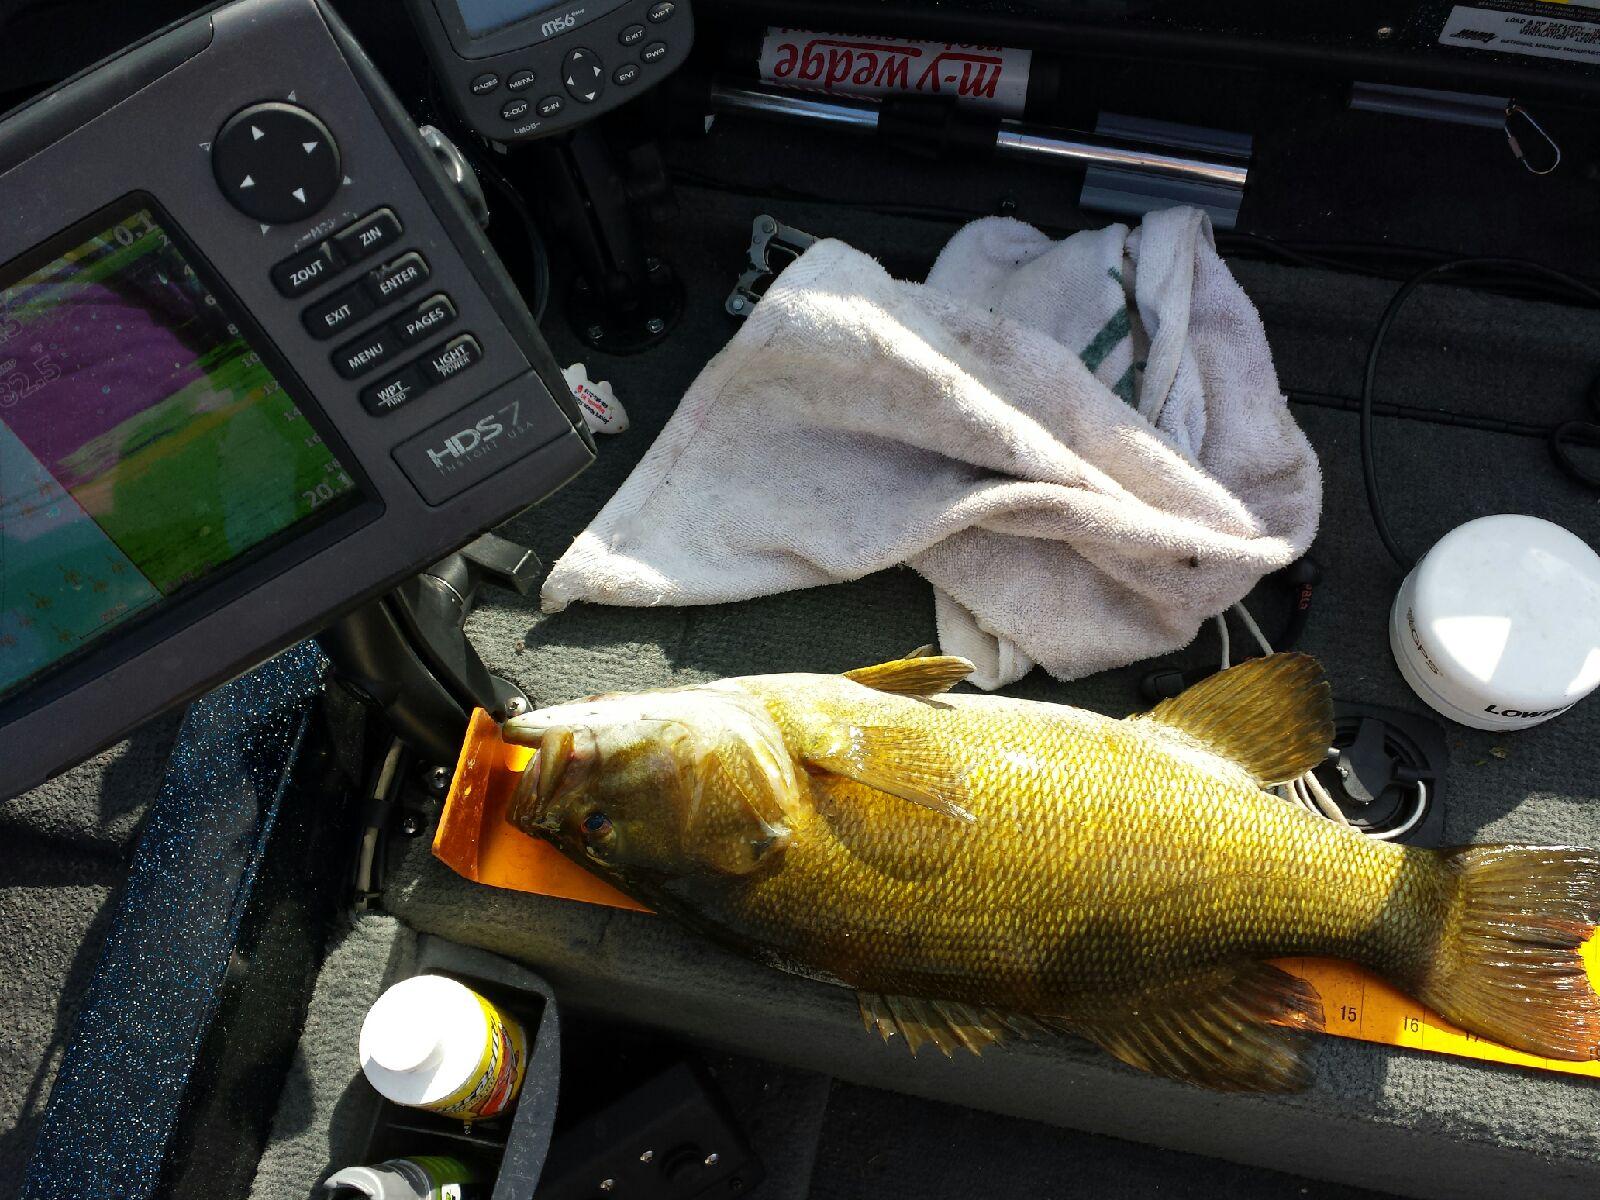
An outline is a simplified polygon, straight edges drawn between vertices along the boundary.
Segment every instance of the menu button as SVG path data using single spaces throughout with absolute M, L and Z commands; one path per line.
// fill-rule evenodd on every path
M 345 378 L 353 379 L 368 373 L 391 358 L 397 346 L 397 340 L 385 330 L 378 330 L 363 339 L 345 345 L 336 352 L 334 358 L 335 369 Z

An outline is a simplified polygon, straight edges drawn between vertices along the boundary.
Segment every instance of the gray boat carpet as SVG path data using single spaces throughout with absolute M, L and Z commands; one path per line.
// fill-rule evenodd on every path
M 6 934 L 0 941 L 0 1198 L 14 1195 L 37 1134 L 59 1061 L 94 968 L 139 824 L 162 784 L 166 760 L 182 714 L 175 714 L 143 727 L 129 740 L 30 792 L 0 804 L 0 927 Z
M 1600 1084 L 1328 1039 L 1318 1042 L 1316 1086 L 1298 1098 L 1219 1097 L 1132 1074 L 1075 1042 L 1002 1048 L 979 1060 L 912 1059 L 865 1037 L 849 996 L 743 963 L 654 919 L 472 887 L 437 865 L 422 837 L 395 847 L 388 904 L 409 925 L 528 961 L 552 979 L 572 1007 L 690 1038 L 727 1056 L 720 1070 L 784 1163 L 785 1196 L 1047 1194 L 1153 1195 L 1348 1196 L 1343 1184 L 1419 1196 L 1592 1195 L 1600 1176 Z M 1555 472 L 1539 439 L 1451 426 L 1450 414 L 1547 426 L 1581 413 L 1581 397 L 1600 361 L 1600 315 L 1441 288 L 1421 293 L 1393 333 L 1381 398 L 1418 412 L 1377 421 L 1378 459 L 1397 535 L 1416 551 L 1461 520 L 1494 511 L 1533 512 L 1600 541 L 1597 498 Z M 0 806 L 0 918 L 10 936 L 0 958 L 0 1198 L 13 1194 L 133 836 L 160 778 L 176 717 L 46 787 Z M 877 195 L 930 196 L 939 204 L 989 212 L 1004 197 L 1038 222 L 1072 223 L 1058 177 L 984 172 L 957 186 L 934 170 L 864 158 L 851 177 L 862 206 L 757 199 L 719 188 L 682 187 L 668 255 L 688 282 L 691 307 L 671 340 L 637 359 L 583 355 L 554 318 L 546 325 L 563 363 L 586 356 L 594 377 L 612 379 L 635 420 L 631 432 L 602 444 L 602 461 L 570 487 L 508 528 L 551 561 L 586 524 L 643 452 L 692 378 L 733 331 L 720 305 L 741 264 L 751 220 L 761 211 L 876 253 L 902 275 L 924 271 L 953 225 L 898 214 Z M 537 702 L 756 671 L 848 669 L 932 640 L 930 590 L 908 570 L 856 583 L 718 608 L 648 611 L 581 607 L 547 618 L 529 601 L 492 593 L 470 630 L 491 667 L 517 680 Z M 1349 412 L 1371 328 L 1393 285 L 1356 277 L 1236 261 L 1235 270 L 1260 307 L 1298 417 L 1321 452 L 1329 492 L 1316 554 L 1328 572 L 1304 645 L 1328 663 L 1338 696 L 1418 709 L 1390 662 L 1383 622 L 1397 576 L 1372 534 L 1355 460 L 1356 422 Z M 358 1127 L 364 1095 L 354 1075 L 353 1030 L 384 977 L 404 968 L 409 932 L 368 918 L 340 942 L 323 974 L 255 1195 L 302 1200 Z M 1452 728 L 1447 831 L 1453 840 L 1600 841 L 1591 751 L 1600 731 L 1600 702 L 1528 734 L 1492 736 Z M 1136 708 L 1139 667 L 1063 686 L 1036 673 L 1013 691 L 1120 713 Z M 817 187 L 817 159 L 796 135 L 763 133 L 762 186 Z M 755 158 L 731 136 L 687 156 L 699 176 L 725 178 Z M 975 1109 L 1110 1135 L 1122 1141 L 980 1115 Z M 1278 597 L 1252 602 L 1270 631 L 1283 620 Z M 1208 633 L 1179 662 L 1201 664 L 1216 654 Z M 1182 1158 L 1153 1146 L 1229 1159 Z
M 581 1007 L 858 1082 L 1318 1178 L 1421 1196 L 1494 1196 L 1514 1186 L 1545 1197 L 1590 1194 L 1600 1179 L 1600 1085 L 1592 1082 L 1326 1038 L 1318 1041 L 1316 1086 L 1302 1097 L 1220 1097 L 1136 1075 L 1073 1043 L 1004 1049 L 977 1061 L 912 1060 L 865 1037 L 849 995 L 751 966 L 651 918 L 473 887 L 434 862 L 421 838 L 403 848 L 390 879 L 389 906 L 415 927 L 530 961 Z M 1596 496 L 1556 472 L 1541 439 L 1448 425 L 1449 413 L 1548 425 L 1575 415 L 1599 358 L 1600 315 L 1441 288 L 1424 292 L 1396 326 L 1382 378 L 1382 398 L 1431 419 L 1378 419 L 1377 457 L 1397 537 L 1419 552 L 1456 523 L 1491 512 L 1530 512 L 1600 541 Z M 714 608 L 643 610 L 581 606 L 545 617 L 534 600 L 494 594 L 468 628 L 491 668 L 517 680 L 537 702 L 762 671 L 839 670 L 891 657 L 933 638 L 932 595 L 915 574 L 901 569 L 849 584 Z M 1339 697 L 1419 710 L 1389 657 L 1385 618 L 1399 574 L 1383 554 L 1366 508 L 1355 452 L 1358 422 L 1344 407 L 1359 383 L 1369 333 L 1394 285 L 1352 276 L 1240 261 L 1234 269 L 1261 308 L 1295 412 L 1322 457 L 1328 500 L 1315 556 L 1327 572 L 1303 647 L 1323 657 Z M 548 560 L 558 555 L 619 485 L 700 367 L 732 333 L 720 303 L 737 270 L 751 220 L 759 213 L 878 252 L 901 274 L 925 270 L 951 227 L 920 219 L 683 188 L 672 253 L 694 300 L 677 333 L 659 349 L 631 360 L 588 355 L 592 377 L 612 380 L 635 421 L 629 433 L 602 443 L 601 462 L 562 493 L 507 528 Z M 1589 750 L 1600 734 L 1600 705 L 1590 704 L 1542 728 L 1510 737 L 1451 728 L 1447 828 L 1450 840 L 1600 841 L 1600 816 Z M 1012 691 L 1122 714 L 1138 707 L 1139 666 L 1063 686 L 1036 672 Z M 1283 622 L 1283 598 L 1261 594 L 1252 605 L 1270 631 Z M 553 321 L 548 330 L 564 363 L 582 355 Z M 1178 661 L 1201 664 L 1217 653 L 1208 633 Z
M 1313 1200 L 1378 1200 L 1379 1194 L 1142 1146 L 839 1082 L 824 1074 L 744 1055 L 711 1052 L 694 1055 L 765 1169 L 766 1181 L 750 1195 L 759 1200 L 849 1200 L 870 1196 L 893 1200 L 967 1200 L 1006 1195 L 1093 1196 L 1111 1200 L 1141 1200 L 1154 1196 L 1264 1200 L 1303 1196 Z M 417 937 L 393 917 L 373 914 L 357 918 L 335 939 L 316 989 L 266 1150 L 250 1192 L 250 1200 L 310 1200 L 329 1172 L 358 1161 L 376 1111 L 376 1098 L 359 1073 L 355 1046 L 366 1010 L 386 985 L 414 971 Z

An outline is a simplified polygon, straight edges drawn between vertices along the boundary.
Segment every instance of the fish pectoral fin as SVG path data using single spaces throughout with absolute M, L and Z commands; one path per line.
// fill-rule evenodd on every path
M 1180 995 L 1134 1002 L 1125 1015 L 1073 1021 L 1073 1030 L 1123 1062 L 1138 1069 L 1219 1090 L 1273 1092 L 1300 1091 L 1310 1083 L 1310 1070 L 1304 1058 L 1301 1031 L 1322 1029 L 1323 1015 L 1320 997 L 1308 983 L 1264 962 L 1249 962 L 1232 971 L 1221 984 Z
M 931 697 L 944 693 L 967 678 L 975 669 L 974 664 L 964 658 L 915 652 L 906 658 L 846 672 L 845 677 L 857 683 L 881 692 L 918 697 Z
M 776 792 L 765 776 L 760 763 L 748 754 L 740 754 L 736 748 L 727 748 L 724 752 L 706 755 L 701 764 L 705 787 L 713 793 L 737 794 L 760 824 L 767 837 L 786 843 L 790 831 L 789 816 L 785 811 Z
M 976 818 L 967 806 L 967 790 L 956 763 L 938 744 L 914 730 L 887 726 L 849 725 L 834 726 L 816 745 L 806 748 L 801 756 L 808 769 L 834 774 L 965 823 L 976 823 Z
M 869 1031 L 877 1032 L 887 1044 L 896 1034 L 902 1035 L 914 1057 L 923 1045 L 932 1044 L 948 1058 L 959 1047 L 979 1056 L 985 1048 L 1015 1036 L 1024 1038 L 1043 1031 L 1043 1027 L 1028 1018 L 954 1001 L 926 999 L 861 992 L 857 996 L 864 1025 Z
M 1263 788 L 1289 782 L 1326 761 L 1334 734 L 1331 692 L 1319 662 L 1305 654 L 1285 653 L 1250 660 L 1220 672 L 1133 719 L 1177 730 L 1244 768 Z

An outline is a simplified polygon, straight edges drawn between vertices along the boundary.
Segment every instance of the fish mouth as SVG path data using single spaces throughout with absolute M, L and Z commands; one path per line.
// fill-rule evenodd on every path
M 529 832 L 539 832 L 555 840 L 562 832 L 562 807 L 557 801 L 583 784 L 598 756 L 592 731 L 560 726 L 543 730 L 533 758 L 522 772 L 513 791 L 510 810 L 517 824 Z

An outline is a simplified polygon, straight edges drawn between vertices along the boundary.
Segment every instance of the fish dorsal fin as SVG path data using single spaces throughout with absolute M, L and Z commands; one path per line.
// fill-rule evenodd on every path
M 1264 788 L 1294 780 L 1325 761 L 1335 733 L 1330 689 L 1319 662 L 1307 655 L 1287 653 L 1249 660 L 1208 678 L 1135 719 L 1179 731 L 1206 748 L 1240 765 Z
M 890 727 L 841 723 L 819 730 L 819 736 L 800 755 L 809 770 L 831 773 L 965 823 L 974 823 L 976 819 L 967 806 L 967 790 L 957 763 L 937 743 L 913 729 Z
M 1072 1022 L 1073 1031 L 1091 1040 L 1124 1063 L 1146 1071 L 1219 1090 L 1271 1092 L 1301 1091 L 1311 1079 L 1298 1032 L 1320 1030 L 1324 1024 L 1320 998 L 1309 984 L 1263 961 L 1219 968 L 1189 988 L 1131 1001 L 1126 1016 Z
M 990 1045 L 998 1044 L 1013 1036 L 1025 1038 L 1043 1032 L 1043 1027 L 1029 1018 L 985 1007 L 944 1000 L 926 999 L 861 992 L 858 998 L 863 1023 L 868 1030 L 877 1032 L 887 1044 L 897 1034 L 903 1037 L 914 1057 L 924 1044 L 933 1044 L 948 1058 L 956 1048 L 964 1048 L 977 1056 Z
M 929 655 L 910 657 L 846 672 L 844 677 L 880 692 L 909 696 L 930 697 L 944 693 L 968 677 L 976 669 L 970 661 L 961 657 Z

